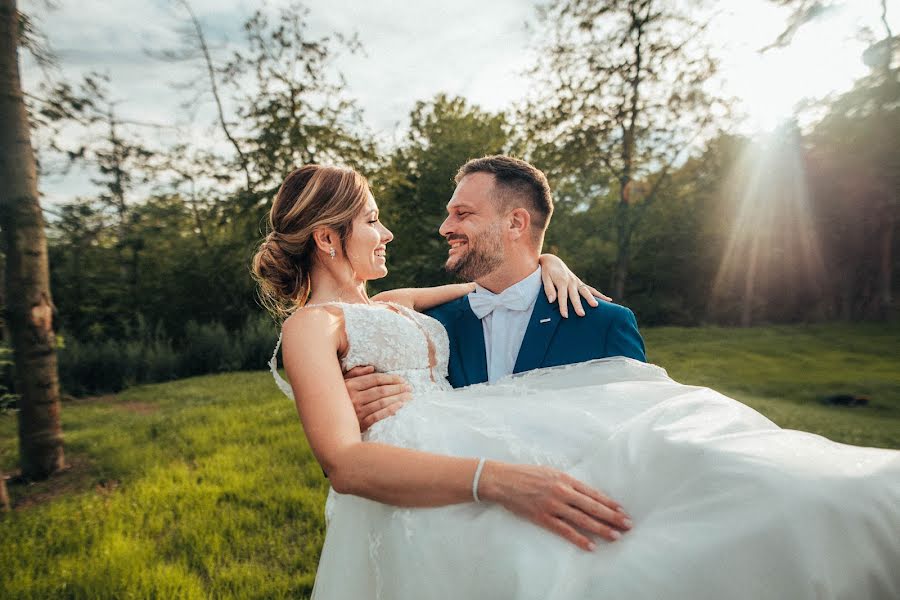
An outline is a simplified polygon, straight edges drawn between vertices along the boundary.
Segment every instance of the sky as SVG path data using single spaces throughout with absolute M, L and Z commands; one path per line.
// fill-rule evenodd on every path
M 307 0 L 311 32 L 357 33 L 365 53 L 340 57 L 336 65 L 346 76 L 348 94 L 357 100 L 374 135 L 387 146 L 401 139 L 413 104 L 442 92 L 462 96 L 488 110 L 504 110 L 523 98 L 531 84 L 524 71 L 533 62 L 532 35 L 527 24 L 535 24 L 537 2 L 530 0 L 423 0 L 402 2 L 389 0 Z M 178 26 L 185 24 L 185 14 L 170 0 L 135 2 L 120 0 L 54 0 L 55 7 L 47 11 L 46 0 L 20 0 L 20 9 L 37 17 L 59 59 L 60 73 L 73 80 L 91 70 L 109 73 L 122 117 L 165 124 L 179 123 L 198 143 L 222 144 L 213 126 L 214 106 L 204 101 L 190 118 L 180 107 L 187 95 L 172 85 L 204 76 L 196 64 L 171 64 L 152 57 L 152 52 L 179 47 Z M 819 97 L 848 89 L 866 70 L 860 59 L 864 44 L 855 37 L 860 26 L 868 25 L 880 31 L 878 0 L 847 0 L 843 9 L 801 30 L 790 47 L 760 54 L 759 49 L 773 41 L 782 30 L 788 13 L 764 0 L 725 0 L 716 2 L 710 30 L 711 40 L 721 61 L 722 91 L 737 98 L 737 108 L 747 116 L 740 128 L 747 133 L 774 127 L 802 97 Z M 271 0 L 265 3 L 236 0 L 192 0 L 191 5 L 203 24 L 217 60 L 223 61 L 242 45 L 241 25 L 258 6 L 278 7 L 289 0 Z M 87 173 L 75 172 L 43 178 L 40 185 L 46 201 L 57 202 L 93 191 Z M 25 91 L 34 91 L 43 74 L 23 52 L 22 74 Z M 895 34 L 900 30 L 900 0 L 889 0 L 889 17 Z

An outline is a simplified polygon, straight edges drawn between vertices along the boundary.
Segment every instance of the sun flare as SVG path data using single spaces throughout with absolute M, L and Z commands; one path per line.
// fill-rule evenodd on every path
M 776 289 L 791 297 L 807 289 L 821 290 L 825 269 L 810 204 L 810 198 L 801 153 L 799 132 L 792 126 L 783 126 L 767 135 L 761 135 L 747 145 L 732 169 L 722 193 L 726 202 L 733 207 L 734 217 L 728 240 L 714 285 L 714 296 L 721 297 L 734 290 L 740 290 L 742 298 L 741 323 L 750 324 L 757 305 Z

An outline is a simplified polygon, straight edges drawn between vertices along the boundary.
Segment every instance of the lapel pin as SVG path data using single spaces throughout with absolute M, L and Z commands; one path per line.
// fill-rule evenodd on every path
M 541 324 L 546 323 L 551 321 L 551 319 L 549 318 L 544 318 L 546 319 L 541 319 L 540 322 Z

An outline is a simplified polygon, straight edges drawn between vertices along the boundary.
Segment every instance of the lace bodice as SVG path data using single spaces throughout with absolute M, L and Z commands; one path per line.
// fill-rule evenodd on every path
M 334 302 L 326 304 L 342 309 L 348 349 L 340 364 L 344 371 L 363 365 L 371 365 L 379 372 L 401 375 L 412 387 L 415 393 L 436 389 L 451 389 L 446 379 L 448 373 L 449 345 L 447 334 L 442 325 L 435 319 L 393 303 L 354 304 Z M 293 400 L 293 395 L 290 385 L 277 372 L 277 353 L 282 341 L 280 335 L 269 365 L 279 388 Z

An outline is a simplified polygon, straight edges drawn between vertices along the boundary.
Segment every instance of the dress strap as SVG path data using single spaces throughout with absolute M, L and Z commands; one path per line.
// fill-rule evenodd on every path
M 283 378 L 282 378 L 278 371 L 277 355 L 282 342 L 282 333 L 279 332 L 278 340 L 269 363 L 270 370 L 279 389 L 288 397 L 292 400 L 295 400 L 291 385 Z

